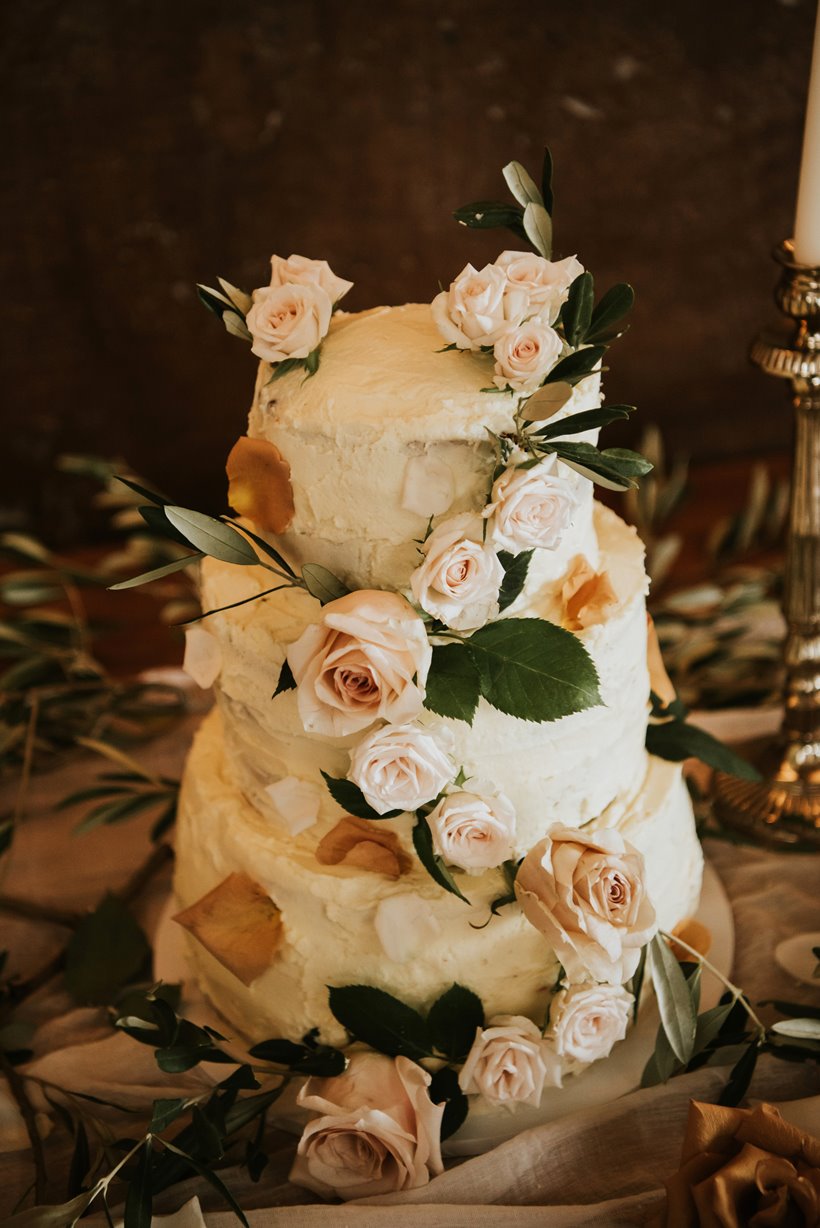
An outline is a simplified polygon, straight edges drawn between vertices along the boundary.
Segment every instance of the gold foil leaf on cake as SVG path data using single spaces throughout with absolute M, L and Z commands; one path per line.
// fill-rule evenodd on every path
M 689 962 L 694 958 L 691 951 L 686 948 L 693 948 L 700 956 L 706 956 L 711 948 L 712 944 L 712 934 L 710 929 L 701 922 L 694 918 L 687 918 L 677 924 L 671 932 L 670 950 L 679 962 Z M 676 937 L 681 943 L 675 942 Z
M 618 607 L 618 598 L 607 572 L 595 572 L 584 556 L 578 555 L 571 563 L 561 589 L 561 596 L 564 608 L 564 620 L 567 627 L 574 631 L 602 623 Z
M 261 886 L 244 873 L 234 872 L 194 904 L 174 916 L 174 920 L 193 935 L 209 953 L 246 985 L 250 985 L 269 968 L 281 944 L 284 936 L 280 910 Z
M 289 465 L 276 446 L 265 440 L 241 436 L 231 450 L 225 465 L 229 483 L 228 502 L 238 515 L 248 517 L 263 531 L 279 534 L 287 530 L 292 522 L 295 510 Z
M 411 860 L 403 850 L 396 834 L 368 820 L 347 816 L 338 822 L 336 826 L 322 838 L 316 849 L 316 859 L 322 865 L 343 865 L 385 875 L 397 879 L 411 868 Z
M 671 704 L 676 698 L 676 690 L 665 668 L 655 625 L 651 615 L 647 614 L 647 657 L 651 690 L 660 698 L 664 706 Z

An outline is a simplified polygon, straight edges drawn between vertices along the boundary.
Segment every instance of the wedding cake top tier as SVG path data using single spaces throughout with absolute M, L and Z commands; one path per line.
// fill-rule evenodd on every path
M 296 372 L 274 380 L 270 364 L 260 363 L 249 425 L 250 437 L 273 444 L 290 467 L 294 512 L 290 526 L 277 540 L 300 562 L 314 562 L 329 568 L 352 588 L 404 587 L 420 561 L 419 548 L 429 524 L 467 512 L 481 514 L 487 502 L 495 448 L 493 437 L 513 431 L 517 397 L 487 386 L 493 367 L 484 353 L 459 350 L 442 351 L 443 341 L 429 304 L 410 304 L 353 314 L 335 313 L 324 341 L 318 370 L 307 378 Z M 585 477 L 563 466 L 553 485 L 564 506 L 555 508 L 566 528 L 552 550 L 539 550 L 528 575 L 528 591 L 562 575 L 570 558 L 582 553 L 594 567 L 598 558 L 592 522 L 593 486 Z M 578 386 L 553 420 L 599 405 L 600 375 L 594 374 Z M 597 430 L 576 437 L 594 443 Z

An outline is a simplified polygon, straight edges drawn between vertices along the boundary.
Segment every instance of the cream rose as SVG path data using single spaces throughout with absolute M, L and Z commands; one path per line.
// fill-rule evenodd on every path
M 578 501 L 569 481 L 558 473 L 556 456 L 551 455 L 529 469 L 508 467 L 493 485 L 490 502 L 483 513 L 489 520 L 488 537 L 494 547 L 516 554 L 532 548 L 555 549 L 561 544 L 563 533 L 572 524 L 572 518 L 578 507 Z
M 287 658 L 297 685 L 297 706 L 305 731 L 340 737 L 365 728 L 379 718 L 400 724 L 413 718 L 422 707 L 425 685 L 432 654 L 423 622 L 405 599 L 396 594 L 375 590 L 360 590 L 324 605 L 319 622 L 307 627 L 300 638 L 288 648 Z
M 562 990 L 552 999 L 548 1033 L 558 1057 L 564 1059 L 563 1065 L 565 1069 L 589 1064 L 607 1057 L 616 1043 L 625 1037 L 634 1000 L 633 996 L 621 986 L 605 984 L 590 986 L 576 985 Z
M 440 1150 L 440 1128 L 444 1105 L 434 1105 L 427 1094 L 431 1076 L 415 1063 L 402 1056 L 392 1059 L 374 1052 L 354 1053 L 345 1074 L 327 1079 L 309 1078 L 298 1094 L 298 1104 L 322 1114 L 304 1127 L 289 1180 L 326 1198 L 338 1196 L 344 1201 L 423 1186 L 443 1169 Z
M 494 383 L 501 389 L 511 388 L 520 392 L 532 392 L 540 386 L 561 355 L 563 344 L 555 329 L 534 317 L 502 335 L 494 345 L 495 368 Z
M 549 940 L 571 983 L 587 979 L 622 985 L 637 969 L 640 951 L 655 931 L 655 912 L 645 892 L 643 859 L 640 853 L 615 830 L 586 831 L 559 827 L 529 851 L 519 869 L 514 888 L 527 919 Z
M 323 260 L 317 260 L 298 255 L 292 255 L 286 259 L 274 254 L 271 258 L 271 286 L 276 287 L 284 285 L 317 285 L 326 293 L 332 304 L 336 304 L 352 288 L 353 283 L 335 275 L 327 262 Z
M 448 794 L 429 815 L 428 822 L 432 833 L 434 850 L 450 864 L 475 874 L 499 866 L 512 855 L 516 826 L 516 816 L 511 802 L 503 794 L 493 794 L 489 785 L 479 781 L 469 782 L 482 792 L 460 791 Z
M 363 739 L 352 753 L 348 776 L 361 790 L 370 806 L 381 815 L 395 809 L 412 811 L 435 798 L 454 777 L 456 770 L 443 745 L 444 739 L 450 747 L 453 740 L 449 730 L 443 727 L 439 736 L 415 726 L 407 725 L 382 727 Z
M 437 527 L 422 546 L 424 561 L 410 576 L 410 585 L 414 598 L 425 611 L 456 630 L 475 630 L 497 617 L 499 610 L 499 593 L 504 571 L 495 551 L 483 539 L 483 527 L 480 517 L 467 513 L 448 519 Z
M 477 1030 L 475 1040 L 459 1075 L 459 1085 L 466 1094 L 480 1094 L 488 1101 L 507 1104 L 522 1102 L 535 1106 L 539 1105 L 545 1084 L 557 1086 L 557 1066 L 539 1029 L 530 1019 L 522 1016 L 498 1016 L 491 1019 L 487 1028 Z
M 509 286 L 526 297 L 527 308 L 525 312 L 527 316 L 536 315 L 549 325 L 554 322 L 567 295 L 571 283 L 585 270 L 575 256 L 568 257 L 560 261 L 553 262 L 531 252 L 509 250 L 501 253 L 495 264 L 506 274 Z
M 305 358 L 318 346 L 328 331 L 332 310 L 332 303 L 325 291 L 315 284 L 301 285 L 289 284 L 258 289 L 253 292 L 253 303 L 246 317 L 246 324 L 253 338 L 252 352 L 260 358 L 273 364 L 291 358 Z
M 431 310 L 434 321 L 445 340 L 461 349 L 477 350 L 484 346 L 492 347 L 503 333 L 521 323 L 527 313 L 528 294 L 511 286 L 504 271 L 492 264 L 478 271 L 469 263 L 451 284 L 448 290 L 442 292 L 432 301 Z

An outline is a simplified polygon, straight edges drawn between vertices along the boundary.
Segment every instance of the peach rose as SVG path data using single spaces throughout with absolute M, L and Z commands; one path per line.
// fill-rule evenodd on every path
M 422 609 L 455 630 L 475 630 L 496 618 L 499 612 L 499 592 L 505 573 L 495 551 L 483 539 L 481 517 L 465 513 L 444 522 L 433 531 L 422 547 L 424 561 L 411 575 L 410 584 L 413 595 Z
M 551 324 L 555 321 L 572 282 L 585 270 L 574 255 L 557 262 L 553 262 L 531 252 L 510 250 L 504 252 L 497 258 L 496 266 L 503 270 L 511 287 L 527 296 L 527 316 L 536 315 L 546 323 Z
M 556 332 L 548 325 L 534 318 L 503 334 L 494 345 L 495 370 L 494 383 L 501 389 L 511 388 L 521 392 L 531 392 L 538 388 L 561 355 L 562 341 Z
M 443 746 L 433 733 L 412 725 L 384 726 L 363 739 L 352 753 L 348 776 L 361 790 L 370 806 L 381 815 L 395 809 L 412 811 L 435 798 L 454 777 L 455 769 Z M 450 731 L 443 728 L 440 736 L 452 743 Z
M 469 263 L 451 284 L 448 290 L 442 292 L 432 301 L 431 310 L 434 321 L 445 340 L 461 349 L 477 350 L 484 346 L 492 347 L 503 333 L 521 323 L 527 313 L 527 293 L 511 287 L 504 271 L 491 263 L 479 271 Z
M 297 284 L 319 286 L 327 295 L 333 305 L 339 302 L 354 284 L 335 275 L 326 261 L 312 259 L 298 255 L 292 255 L 285 259 L 274 254 L 271 258 L 271 276 L 270 285 L 274 287 Z
M 327 1079 L 309 1078 L 298 1094 L 298 1104 L 322 1114 L 304 1127 L 289 1180 L 326 1198 L 338 1196 L 344 1201 L 423 1186 L 443 1169 L 440 1150 L 440 1128 L 444 1105 L 433 1105 L 427 1092 L 432 1076 L 405 1057 L 390 1058 L 373 1052 L 354 1053 L 344 1074 Z
M 515 812 L 509 800 L 501 794 L 494 794 L 488 782 L 472 781 L 468 782 L 483 792 L 461 791 L 448 794 L 430 814 L 428 821 L 432 833 L 434 850 L 450 864 L 477 875 L 489 868 L 495 868 L 512 856 L 516 824 Z
M 563 989 L 553 998 L 550 1007 L 548 1036 L 553 1042 L 557 1056 L 563 1059 L 564 1070 L 586 1065 L 607 1057 L 616 1043 L 625 1037 L 634 1000 L 633 996 L 621 986 L 604 984 L 589 986 L 578 985 Z
M 530 468 L 508 467 L 493 484 L 490 502 L 483 514 L 489 521 L 488 537 L 495 548 L 517 554 L 532 548 L 555 549 L 561 544 L 563 533 L 570 525 L 578 502 L 568 479 L 558 474 L 556 457 L 551 455 Z
M 308 626 L 299 639 L 288 647 L 287 658 L 297 685 L 297 705 L 305 731 L 341 737 L 364 728 L 380 718 L 400 724 L 413 718 L 422 707 L 432 654 L 424 624 L 406 600 L 397 594 L 376 590 L 360 590 L 324 605 L 319 622 Z
M 532 848 L 521 863 L 514 888 L 527 919 L 548 939 L 565 970 L 569 982 L 591 979 L 611 984 L 624 984 L 638 968 L 640 950 L 656 930 L 655 913 L 643 886 L 643 856 L 615 830 L 589 831 L 559 827 Z
M 556 1086 L 557 1069 L 539 1028 L 526 1016 L 497 1016 L 490 1020 L 487 1028 L 477 1030 L 476 1037 L 459 1076 L 459 1085 L 466 1094 L 480 1094 L 489 1102 L 508 1104 L 522 1102 L 538 1107 L 545 1083 Z
M 815 1228 L 820 1222 L 820 1141 L 785 1121 L 777 1109 L 765 1103 L 749 1110 L 691 1101 L 679 1171 L 666 1181 L 667 1205 L 659 1223 L 665 1228 L 696 1228 L 700 1225 L 720 1225 L 726 1228 Z
M 273 286 L 255 290 L 253 294 L 253 304 L 246 318 L 246 324 L 253 338 L 252 352 L 260 358 L 273 364 L 291 358 L 306 358 L 320 343 L 328 331 L 332 310 L 331 299 L 317 284 Z

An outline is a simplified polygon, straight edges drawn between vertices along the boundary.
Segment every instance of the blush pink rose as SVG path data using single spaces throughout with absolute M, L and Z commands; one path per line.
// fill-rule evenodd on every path
M 444 726 L 438 736 L 415 725 L 390 726 L 385 726 L 366 736 L 352 752 L 348 776 L 361 790 L 368 804 L 381 815 L 395 809 L 412 811 L 436 797 L 456 774 L 452 760 L 446 752 L 452 745 L 452 734 Z
M 475 630 L 497 617 L 499 610 L 499 594 L 504 575 L 503 568 L 494 549 L 483 540 L 483 525 L 480 517 L 465 513 L 444 522 L 435 529 L 422 546 L 425 561 L 411 574 L 410 583 L 412 594 L 423 610 L 441 620 L 448 627 L 459 630 Z
M 495 548 L 517 554 L 532 548 L 555 549 L 561 544 L 563 534 L 572 522 L 572 518 L 578 507 L 578 501 L 569 480 L 558 472 L 556 456 L 551 455 L 530 468 L 508 467 L 493 485 L 490 502 L 483 513 L 489 520 L 488 537 Z
M 549 372 L 556 364 L 561 355 L 563 344 L 555 330 L 536 317 L 503 334 L 495 343 L 493 351 L 495 362 L 494 383 L 501 389 L 511 388 L 519 392 L 532 392 L 540 386 Z
M 287 658 L 297 685 L 297 705 L 305 731 L 340 737 L 365 728 L 379 718 L 399 724 L 412 719 L 422 707 L 432 654 L 423 621 L 404 598 L 396 594 L 377 590 L 359 590 L 324 605 L 318 622 L 307 627 L 299 639 L 288 647 Z
M 492 264 L 478 271 L 469 263 L 451 284 L 448 290 L 441 292 L 430 305 L 433 318 L 443 338 L 460 349 L 478 350 L 483 346 L 492 347 L 503 333 L 520 324 L 526 315 L 527 294 L 510 287 L 505 271 Z
M 487 792 L 459 791 L 447 794 L 429 816 L 428 822 L 432 833 L 435 852 L 450 864 L 476 874 L 499 866 L 512 855 L 516 824 L 515 812 L 509 800 L 501 794 L 492 794 L 487 786 Z M 484 782 L 472 782 L 476 788 L 482 788 Z
M 496 266 L 505 272 L 509 286 L 526 297 L 526 316 L 537 316 L 549 325 L 554 322 L 563 303 L 566 299 L 570 284 L 585 270 L 575 256 L 568 257 L 560 261 L 553 262 L 531 252 L 507 250 L 496 259 Z
M 563 966 L 569 982 L 589 980 L 621 985 L 633 975 L 639 962 L 640 951 L 656 930 L 655 911 L 645 891 L 643 856 L 614 829 L 587 831 L 560 827 L 532 848 L 520 865 L 514 889 L 527 919 L 547 938 Z
M 487 1101 L 509 1105 L 520 1101 L 538 1107 L 545 1084 L 557 1086 L 557 1066 L 551 1051 L 538 1028 L 529 1018 L 521 1016 L 498 1016 L 491 1019 L 486 1029 L 478 1029 L 475 1040 L 459 1076 L 459 1085 L 466 1094 L 480 1094 Z
M 615 1043 L 624 1040 L 634 1002 L 633 995 L 619 985 L 602 984 L 598 985 L 576 985 L 561 990 L 553 999 L 550 1006 L 548 1036 L 554 1045 L 557 1056 L 562 1059 L 565 1072 L 608 1057 Z
M 433 1105 L 428 1093 L 431 1075 L 402 1055 L 394 1059 L 372 1052 L 354 1053 L 345 1074 L 327 1079 L 309 1078 L 298 1095 L 298 1104 L 322 1114 L 304 1127 L 289 1180 L 326 1198 L 338 1196 L 344 1201 L 424 1186 L 443 1169 L 440 1148 L 440 1130 L 444 1104 Z
M 291 255 L 286 259 L 274 254 L 271 258 L 271 287 L 296 284 L 305 285 L 317 285 L 325 292 L 334 306 L 352 288 L 353 283 L 345 280 L 334 274 L 327 261 L 311 259 L 300 255 Z
M 328 331 L 332 312 L 332 303 L 325 291 L 315 284 L 289 285 L 263 287 L 253 292 L 253 303 L 246 317 L 246 325 L 253 338 L 252 351 L 257 357 L 271 363 L 277 363 L 290 358 L 306 358 L 320 343 Z

